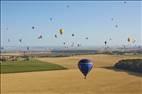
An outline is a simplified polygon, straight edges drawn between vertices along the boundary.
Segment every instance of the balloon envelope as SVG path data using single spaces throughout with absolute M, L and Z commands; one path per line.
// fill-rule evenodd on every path
M 85 79 L 87 75 L 91 70 L 93 66 L 93 64 L 90 60 L 86 59 L 81 59 L 78 64 L 78 66 L 80 70 L 83 74 L 85 77 Z
M 62 35 L 64 31 L 63 29 L 59 29 L 60 34 Z
M 38 38 L 38 39 L 42 39 L 42 35 L 41 34 Z
M 107 42 L 107 41 L 104 42 L 106 46 Z
M 32 29 L 35 29 L 34 25 L 33 27 L 32 25 Z
M 22 39 L 19 39 L 20 44 L 22 41 Z
M 127 41 L 130 42 L 131 40 L 129 37 Z
M 88 37 L 87 37 L 84 39 L 88 40 Z
M 54 37 L 57 38 L 57 35 L 55 33 Z
M 72 36 L 75 36 L 73 33 Z

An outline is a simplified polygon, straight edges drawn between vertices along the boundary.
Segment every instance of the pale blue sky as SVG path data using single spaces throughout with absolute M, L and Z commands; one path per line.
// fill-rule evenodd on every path
M 25 46 L 62 46 L 64 41 L 70 45 L 72 41 L 73 42 L 82 44 L 82 46 L 99 46 L 104 45 L 104 41 L 106 40 L 110 42 L 107 45 L 119 45 L 128 44 L 127 39 L 129 36 L 137 40 L 135 44 L 142 45 L 142 30 L 141 26 L 142 18 L 142 5 L 141 7 L 142 2 L 138 1 L 127 1 L 126 5 L 123 1 L 100 1 L 102 2 L 96 1 L 2 1 L 1 6 L 1 42 L 2 46 L 20 46 L 18 45 Z M 64 28 L 64 33 L 61 37 L 58 32 L 60 28 Z M 44 38 L 40 40 L 36 38 L 41 34 Z M 17 40 L 21 38 L 24 40 L 20 44 Z M 58 34 L 58 39 L 54 38 L 54 34 Z M 73 33 L 76 34 L 74 38 L 70 35 Z M 32 30 L 32 26 L 35 26 L 35 30 Z M 85 40 L 85 36 L 89 38 L 88 40 Z M 118 28 L 115 27 L 116 23 L 118 26 Z M 109 40 L 110 36 L 112 39 L 112 41 Z M 51 16 L 53 20 L 50 21 Z M 10 42 L 7 40 L 10 39 Z M 111 20 L 113 17 L 113 21 Z

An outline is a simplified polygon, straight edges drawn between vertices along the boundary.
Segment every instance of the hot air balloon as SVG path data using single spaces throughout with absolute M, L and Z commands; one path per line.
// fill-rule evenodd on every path
M 64 31 L 63 29 L 59 29 L 59 33 L 62 35 Z
M 80 47 L 80 44 L 77 44 L 77 47 Z
M 55 33 L 54 37 L 57 38 L 57 35 Z
M 90 72 L 93 66 L 93 63 L 88 59 L 81 59 L 78 64 L 78 67 L 84 76 L 85 80 L 87 75 L 89 72 Z
M 118 28 L 118 25 L 116 23 L 115 27 Z
M 52 19 L 54 18 L 50 17 L 50 21 L 54 20 Z
M 107 42 L 107 41 L 104 42 L 106 46 Z
M 128 40 L 126 41 L 131 42 L 131 40 L 128 36 Z
M 27 50 L 29 50 L 29 46 L 27 46 Z
M 72 34 L 72 37 L 76 36 L 74 35 L 76 34 Z
M 32 27 L 33 31 L 35 28 L 33 25 Z
M 111 21 L 115 20 L 113 19 L 115 18 L 111 18 Z
M 71 6 L 68 5 L 65 7 L 69 8 Z
M 19 39 L 20 44 L 22 41 L 22 39 Z
M 41 34 L 38 38 L 38 39 L 42 39 L 42 35 Z
M 8 39 L 8 42 L 10 42 L 10 39 Z
M 88 37 L 87 37 L 84 39 L 88 40 Z

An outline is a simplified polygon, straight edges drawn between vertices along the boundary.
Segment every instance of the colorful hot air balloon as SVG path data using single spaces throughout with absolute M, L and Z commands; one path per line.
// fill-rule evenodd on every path
M 64 31 L 63 29 L 59 29 L 59 33 L 62 35 Z
M 81 59 L 78 64 L 78 67 L 83 74 L 85 79 L 86 79 L 87 74 L 90 72 L 93 66 L 93 63 L 88 59 Z

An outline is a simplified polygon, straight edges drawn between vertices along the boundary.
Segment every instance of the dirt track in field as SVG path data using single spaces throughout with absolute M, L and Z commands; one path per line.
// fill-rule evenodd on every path
M 132 56 L 121 56 L 101 55 L 84 55 L 82 56 L 65 57 L 59 58 L 38 58 L 39 60 L 46 61 L 53 63 L 59 64 L 69 68 L 69 70 L 52 71 L 38 72 L 19 73 L 9 74 L 2 74 L 1 77 L 1 86 L 2 94 L 142 94 L 142 75 L 138 74 L 124 72 L 120 71 L 116 71 L 108 69 L 102 68 L 104 67 L 111 66 L 119 60 L 125 58 L 140 58 L 142 57 Z M 95 61 L 93 70 L 90 72 L 86 80 L 85 80 L 80 72 L 77 68 L 76 65 L 77 65 L 77 61 L 82 58 L 90 58 L 94 63 Z

